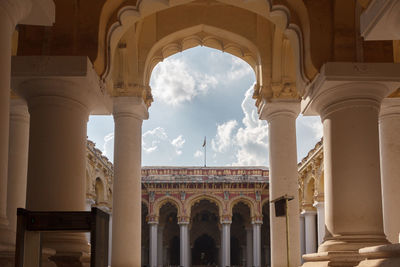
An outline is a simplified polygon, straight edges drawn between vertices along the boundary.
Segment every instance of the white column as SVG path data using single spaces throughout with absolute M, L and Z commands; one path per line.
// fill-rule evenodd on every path
M 399 243 L 400 223 L 400 215 L 399 210 L 400 196 L 399 192 L 400 184 L 400 164 L 399 160 L 400 146 L 400 98 L 387 98 L 382 102 L 379 121 L 380 139 L 380 144 L 382 185 L 383 205 L 384 231 L 387 237 L 390 242 L 395 243 Z
M 248 267 L 252 267 L 253 265 L 253 231 L 252 227 L 246 227 L 246 266 Z
M 314 211 L 304 211 L 303 213 L 304 217 L 305 233 L 305 250 L 306 254 L 314 253 L 317 252 L 317 241 L 316 216 L 316 212 Z
M 318 243 L 318 247 L 324 241 L 325 233 L 325 215 L 324 202 L 315 202 L 313 206 L 317 209 L 317 221 Z
M 158 229 L 157 246 L 157 265 L 162 267 L 163 265 L 163 250 L 164 252 L 163 245 L 163 236 L 164 226 L 160 225 L 159 225 Z
M 300 225 L 299 223 L 300 229 L 300 247 L 301 255 L 302 257 L 305 253 L 306 254 L 305 237 L 305 221 L 304 214 L 300 214 Z M 303 258 L 301 258 L 301 262 L 304 263 Z
M 28 0 L 4 0 L 0 2 L 0 130 L 0 211 L 0 244 L 8 242 L 2 239 L 6 234 L 8 223 L 7 216 L 7 189 L 8 169 L 9 137 L 10 92 L 11 66 L 11 51 L 12 35 L 17 24 L 20 20 L 28 14 L 31 8 L 31 2 Z
M 324 139 L 324 171 L 325 223 L 327 231 L 330 235 L 325 237 L 325 241 L 319 248 L 319 252 L 323 253 L 328 256 L 329 264 L 334 264 L 339 259 L 331 256 L 329 252 L 345 252 L 347 256 L 340 259 L 356 263 L 359 259 L 359 249 L 364 247 L 385 244 L 387 243 L 383 229 L 382 204 L 379 155 L 379 144 L 378 115 L 382 98 L 400 85 L 400 64 L 381 63 L 377 64 L 328 63 L 323 66 L 315 84 L 312 94 L 304 105 L 306 114 L 320 114 L 323 123 Z
M 148 118 L 147 106 L 143 102 L 142 98 L 132 97 L 119 97 L 114 100 L 115 139 L 114 146 L 114 173 L 113 196 L 113 229 L 112 252 L 112 267 L 140 266 L 141 262 L 141 179 L 141 156 L 142 120 Z
M 254 222 L 252 223 L 253 227 L 253 266 L 257 267 L 261 267 L 261 228 L 262 222 Z
M 295 198 L 289 202 L 288 208 L 289 224 L 289 249 L 290 253 L 289 258 L 291 266 L 296 266 L 300 265 L 300 244 L 299 221 L 299 212 L 297 158 L 296 135 L 296 119 L 300 110 L 300 102 L 266 102 L 261 111 L 260 118 L 268 120 L 269 130 L 269 150 L 270 172 L 270 199 L 273 200 L 282 196 L 287 195 Z M 275 212 L 274 203 L 271 202 L 270 208 L 271 246 L 271 266 L 287 266 L 286 229 L 285 217 L 276 217 Z
M 28 168 L 26 202 L 26 208 L 31 210 L 46 211 L 84 211 L 86 207 L 86 152 L 87 122 L 90 111 L 97 110 L 106 111 L 104 100 L 108 97 L 101 91 L 98 77 L 87 57 L 38 57 L 13 57 L 12 84 L 13 89 L 27 100 L 30 116 Z M 89 252 L 89 247 L 84 233 L 45 233 L 42 240 L 43 246 L 57 250 L 53 259 L 57 262 L 64 261 L 65 257 L 73 258 L 79 260 L 82 255 Z
M 188 228 L 189 223 L 187 222 L 179 222 L 180 232 L 180 265 L 184 267 L 189 267 L 190 265 L 190 261 L 189 254 L 190 256 L 189 248 L 190 250 L 189 235 L 189 226 Z
M 149 259 L 150 267 L 157 267 L 157 258 L 158 242 L 157 244 L 158 236 L 157 238 L 158 232 L 158 223 L 156 222 L 150 222 L 149 225 L 150 229 L 149 230 L 150 235 L 149 246 Z
M 225 222 L 227 221 L 223 222 L 222 223 L 222 237 L 221 241 L 222 259 L 222 267 L 230 266 L 230 241 L 230 230 L 231 222 Z
M 9 223 L 8 230 L 7 243 L 13 246 L 15 245 L 16 230 L 17 224 L 17 208 L 25 208 L 26 202 L 26 191 L 27 179 L 28 157 L 29 135 L 29 114 L 27 105 L 25 101 L 21 99 L 11 99 L 10 116 L 10 132 L 8 166 L 7 211 L 7 216 Z

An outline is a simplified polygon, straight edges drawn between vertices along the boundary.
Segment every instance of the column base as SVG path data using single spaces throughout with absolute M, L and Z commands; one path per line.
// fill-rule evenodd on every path
M 0 228 L 0 236 L 1 238 L 0 243 L 0 247 L 9 247 L 14 248 L 16 240 L 16 232 L 9 230 L 11 229 L 5 228 Z
M 363 258 L 357 251 L 338 251 L 334 252 L 322 252 L 302 255 L 305 262 L 302 266 L 303 267 L 353 267 L 357 265 Z
M 49 259 L 56 264 L 57 267 L 82 267 L 87 266 L 86 263 L 82 263 L 81 259 L 84 256 L 83 253 L 56 253 L 55 255 L 50 257 Z
M 389 243 L 384 235 L 345 235 L 341 236 L 337 236 L 324 239 L 326 240 L 322 243 L 318 249 L 318 252 L 337 252 L 356 251 L 358 254 L 358 250 L 362 248 L 389 244 Z
M 15 254 L 14 250 L 15 251 L 13 247 L 0 246 L 0 266 L 5 267 L 13 267 L 15 266 L 14 262 Z
M 10 247 L 6 248 L 0 248 L 0 266 L 3 267 L 14 267 L 15 265 L 15 248 L 13 247 Z M 42 255 L 41 266 L 44 267 L 57 267 L 57 265 L 53 262 L 49 260 L 49 256 L 50 257 L 55 254 L 55 251 L 51 249 L 46 248 L 42 248 Z
M 362 260 L 358 266 L 359 267 L 396 267 L 400 266 L 400 244 L 391 244 L 371 247 L 367 247 L 359 250 L 360 256 L 361 254 L 364 258 L 363 262 Z

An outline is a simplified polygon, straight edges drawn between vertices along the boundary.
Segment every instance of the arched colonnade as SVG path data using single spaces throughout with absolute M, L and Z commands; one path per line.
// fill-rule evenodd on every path
M 197 45 L 205 45 L 231 53 L 248 62 L 255 71 L 256 81 L 253 95 L 260 119 L 269 121 L 270 200 L 285 195 L 295 196 L 287 211 L 295 218 L 299 218 L 299 204 L 297 180 L 296 119 L 299 113 L 320 116 L 324 125 L 325 237 L 316 254 L 305 255 L 306 265 L 340 264 L 343 260 L 354 266 L 370 262 L 369 257 L 379 257 L 390 263 L 392 256 L 369 247 L 388 244 L 384 231 L 390 228 L 391 242 L 396 232 L 396 204 L 399 198 L 390 189 L 397 184 L 398 171 L 396 145 L 400 139 L 397 135 L 400 76 L 398 39 L 398 2 L 370 0 L 328 2 L 293 0 L 282 1 L 260 0 L 145 0 L 139 1 L 103 0 L 73 1 L 4 0 L 0 2 L 0 130 L 0 220 L 1 242 L 8 250 L 14 246 L 15 208 L 26 203 L 26 208 L 34 210 L 85 210 L 85 161 L 86 123 L 90 114 L 113 114 L 115 125 L 115 141 L 114 162 L 112 266 L 140 266 L 140 216 L 135 216 L 141 209 L 141 125 L 153 100 L 148 82 L 155 64 L 170 55 Z M 284 220 L 275 217 L 271 208 L 271 258 L 273 267 L 286 265 Z M 78 255 L 89 252 L 85 240 L 78 236 L 71 239 L 59 236 L 59 242 L 46 242 L 57 252 L 52 258 L 62 260 L 65 254 Z M 289 227 L 292 236 L 289 260 L 296 266 L 300 264 L 300 245 L 299 220 L 291 220 Z

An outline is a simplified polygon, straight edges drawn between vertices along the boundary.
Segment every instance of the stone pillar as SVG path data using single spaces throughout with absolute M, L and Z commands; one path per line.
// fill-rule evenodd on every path
M 179 222 L 180 232 L 180 265 L 184 267 L 189 267 L 190 265 L 190 254 L 189 229 L 189 222 L 184 221 L 180 221 L 182 222 Z
M 230 266 L 230 231 L 231 221 L 223 221 L 222 224 L 222 237 L 221 241 L 222 261 L 222 265 L 223 267 Z
M 317 212 L 317 221 L 318 243 L 318 247 L 324 241 L 325 233 L 325 215 L 324 202 L 315 202 L 313 206 L 316 208 Z
M 150 235 L 149 246 L 149 263 L 150 267 L 157 267 L 157 258 L 158 242 L 157 244 L 158 238 L 158 222 L 149 222 L 149 227 L 150 227 L 149 231 Z
M 382 203 L 380 176 L 378 116 L 382 98 L 400 85 L 400 65 L 387 63 L 372 64 L 340 63 L 327 63 L 322 67 L 321 72 L 314 83 L 313 89 L 304 104 L 306 115 L 320 114 L 323 124 L 324 136 L 325 220 L 326 229 L 328 233 L 323 244 L 319 248 L 319 254 L 307 255 L 305 266 L 325 266 L 330 265 L 345 266 L 355 266 L 362 258 L 358 252 L 360 248 L 388 243 L 383 232 Z M 320 261 L 320 265 L 315 264 Z
M 21 99 L 11 99 L 10 114 L 10 121 L 9 132 L 10 132 L 8 164 L 7 203 L 7 218 L 9 223 L 7 228 L 3 233 L 2 240 L 9 249 L 0 251 L 0 266 L 14 266 L 14 256 L 17 220 L 16 211 L 19 207 L 24 208 L 26 200 L 27 165 L 28 161 L 29 123 L 29 115 L 27 106 L 25 101 Z
M 253 266 L 256 267 L 261 267 L 261 228 L 262 222 L 257 221 L 252 223 L 253 227 Z
M 141 262 L 141 167 L 141 150 L 142 128 L 142 120 L 148 118 L 147 106 L 143 102 L 142 98 L 132 97 L 119 97 L 114 100 L 115 139 L 114 146 L 114 173 L 113 196 L 113 229 L 112 252 L 112 267 L 140 266 Z
M 289 202 L 288 212 L 289 220 L 289 249 L 290 253 L 289 258 L 291 266 L 296 266 L 300 265 L 300 244 L 299 221 L 299 213 L 298 184 L 296 134 L 296 119 L 300 110 L 300 103 L 293 101 L 270 102 L 266 103 L 261 107 L 260 118 L 268 121 L 269 128 L 269 150 L 270 172 L 270 199 L 272 200 L 287 195 L 295 198 Z M 286 266 L 287 262 L 286 233 L 286 226 L 285 217 L 276 217 L 275 212 L 274 203 L 270 202 L 270 209 L 271 245 L 271 265 L 275 267 Z
M 164 226 L 162 225 L 161 224 L 158 228 L 157 246 L 157 265 L 162 267 L 163 265 L 163 250 L 164 252 L 163 245 L 163 236 Z
M 314 253 L 317 252 L 317 238 L 316 233 L 317 235 L 316 222 L 316 212 L 314 211 L 305 211 L 301 213 L 304 215 L 305 237 L 305 250 L 306 254 Z
M 11 101 L 10 116 L 10 131 L 8 169 L 7 208 L 7 217 L 9 222 L 10 244 L 15 245 L 16 230 L 17 224 L 17 208 L 25 208 L 26 202 L 27 171 L 28 165 L 29 130 L 29 114 L 27 105 L 25 101 L 21 99 L 14 99 Z
M 400 187 L 400 166 L 399 162 L 400 142 L 400 98 L 387 98 L 382 102 L 379 120 L 380 140 L 381 167 L 382 183 L 383 207 L 384 229 L 387 237 L 390 242 L 395 243 L 399 243 L 400 221 L 399 207 L 400 199 L 400 195 L 398 191 Z
M 8 224 L 7 215 L 7 186 L 8 172 L 9 136 L 9 125 L 10 103 L 10 91 L 11 67 L 12 35 L 18 22 L 28 14 L 31 8 L 31 4 L 30 0 L 5 0 L 0 2 L 0 85 L 0 166 L 0 250 L 2 246 L 6 246 L 7 240 L 3 240 L 7 235 Z
M 84 211 L 86 207 L 86 150 L 87 122 L 89 113 L 94 111 L 107 112 L 106 103 L 107 96 L 101 91 L 100 81 L 90 61 L 85 57 L 30 57 L 13 57 L 12 88 L 27 100 L 30 116 L 29 145 L 26 205 L 26 209 L 41 211 Z M 80 263 L 81 256 L 90 251 L 84 233 L 44 233 L 42 240 L 43 246 L 56 250 L 56 255 L 50 258 L 56 262 L 60 263 L 66 260 L 73 266 Z
M 300 214 L 300 248 L 301 257 L 305 254 L 306 254 L 305 237 L 305 221 L 304 214 Z M 303 258 L 301 258 L 301 262 L 303 263 Z
M 252 227 L 246 227 L 246 266 L 248 267 L 252 267 L 253 265 L 253 231 Z

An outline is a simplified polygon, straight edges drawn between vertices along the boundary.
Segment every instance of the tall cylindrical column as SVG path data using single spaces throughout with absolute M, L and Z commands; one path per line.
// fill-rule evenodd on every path
M 381 102 L 385 96 L 400 85 L 400 68 L 399 64 L 379 63 L 349 63 L 329 62 L 323 66 L 303 105 L 305 114 L 310 115 L 319 114 L 323 123 L 324 183 L 325 217 L 326 234 L 324 241 L 318 248 L 318 254 L 311 254 L 306 256 L 307 264 L 311 266 L 331 266 L 356 265 L 366 256 L 360 254 L 360 249 L 371 246 L 383 245 L 388 243 L 383 231 L 382 200 L 380 169 L 379 140 L 378 118 Z M 376 263 L 381 255 L 374 253 L 370 261 Z
M 261 225 L 263 225 L 259 222 L 253 222 L 253 266 L 256 267 L 261 267 Z
M 222 259 L 222 265 L 223 267 L 230 266 L 230 261 L 231 257 L 230 252 L 230 230 L 231 222 L 222 222 L 222 237 L 221 241 Z
M 300 225 L 299 223 L 300 229 L 300 251 L 302 257 L 305 253 L 306 254 L 305 237 L 305 221 L 304 214 L 300 214 Z M 301 261 L 303 264 L 303 260 L 301 257 Z
M 317 209 L 317 222 L 318 242 L 318 246 L 324 241 L 325 233 L 325 215 L 324 202 L 315 202 L 313 206 Z
M 189 223 L 187 222 L 179 222 L 180 232 L 180 265 L 184 267 L 189 267 L 190 265 L 190 255 L 189 248 L 190 250 L 189 235 L 189 226 L 188 228 Z
M 163 225 L 159 225 L 158 228 L 157 246 L 157 265 L 161 267 L 163 266 L 163 254 L 164 250 L 163 245 L 163 235 L 164 227 Z
M 86 128 L 89 112 L 88 104 L 89 100 L 81 95 L 81 84 L 57 78 L 51 79 L 36 78 L 27 80 L 18 86 L 18 92 L 27 99 L 30 117 L 29 148 L 26 205 L 26 209 L 41 211 L 84 211 L 86 207 L 85 177 L 86 173 L 86 140 L 87 132 Z M 81 255 L 90 251 L 84 234 L 45 233 L 43 237 L 43 246 L 56 250 L 56 255 L 52 258 L 56 261 L 64 261 L 66 256 L 79 263 Z M 66 92 L 62 95 L 58 95 L 60 91 Z
M 0 2 L 0 84 L 0 164 L 0 244 L 8 242 L 2 238 L 7 234 L 2 232 L 7 231 L 8 223 L 6 213 L 7 215 L 7 189 L 8 169 L 9 137 L 9 118 L 10 98 L 11 60 L 11 51 L 12 35 L 17 24 L 22 18 L 28 14 L 31 8 L 31 2 L 28 0 L 6 0 Z
M 26 202 L 26 208 L 31 210 L 44 211 L 86 211 L 86 166 L 87 122 L 89 114 L 94 108 L 101 110 L 107 98 L 100 89 L 100 85 L 95 82 L 98 78 L 89 60 L 85 57 L 38 57 L 13 57 L 13 90 L 26 99 L 30 115 L 28 166 Z M 69 263 L 80 264 L 80 259 L 89 252 L 89 246 L 84 233 L 43 233 L 42 238 L 43 247 L 56 250 L 56 254 L 51 259 L 59 265 Z
M 150 229 L 149 230 L 150 235 L 149 250 L 149 261 L 150 267 L 157 267 L 157 255 L 158 245 L 157 241 L 158 237 L 157 238 L 158 232 L 158 223 L 156 222 L 150 222 L 149 225 Z
M 119 97 L 114 100 L 114 110 L 113 112 L 115 124 L 114 159 L 113 209 L 113 217 L 112 262 L 112 267 L 140 266 L 141 262 L 141 161 L 142 120 L 148 118 L 148 112 L 146 106 L 141 98 L 131 97 Z
M 299 212 L 297 158 L 296 135 L 296 119 L 300 111 L 300 102 L 273 102 L 266 103 L 261 112 L 261 119 L 267 119 L 269 127 L 269 150 L 270 172 L 270 185 L 269 189 L 270 195 L 270 199 L 272 200 L 287 195 L 295 198 L 288 203 L 289 231 L 289 249 L 290 253 L 289 258 L 291 266 L 296 266 L 300 265 L 300 245 L 299 222 Z M 275 212 L 274 203 L 271 202 L 270 207 L 271 248 L 271 262 L 272 266 L 287 266 L 286 228 L 285 217 L 276 217 Z
M 252 227 L 246 227 L 246 266 L 248 267 L 252 267 L 253 265 L 253 231 Z
M 315 253 L 317 250 L 317 240 L 316 233 L 317 235 L 316 223 L 316 212 L 314 211 L 306 211 L 302 213 L 305 215 L 304 216 L 305 236 L 305 250 L 306 254 Z
M 400 187 L 400 166 L 398 158 L 400 151 L 400 98 L 387 98 L 382 102 L 379 119 L 380 141 L 381 165 L 383 205 L 384 230 L 387 237 L 390 242 L 395 243 L 399 243 L 400 223 L 400 215 L 398 211 L 400 200 L 400 195 L 398 191 Z
M 16 230 L 17 224 L 17 217 L 16 212 L 17 208 L 25 208 L 26 202 L 27 173 L 28 163 L 29 131 L 29 114 L 27 105 L 25 101 L 21 99 L 11 99 L 10 114 L 10 131 L 8 169 L 7 208 L 7 217 L 9 222 L 8 233 L 9 233 L 8 240 L 9 244 L 15 245 Z
M 382 204 L 380 178 L 379 153 L 378 116 L 380 101 L 369 96 L 364 98 L 350 99 L 325 105 L 321 111 L 324 133 L 325 202 L 325 224 L 332 237 L 326 238 L 325 242 L 320 246 L 319 251 L 346 250 L 357 250 L 362 247 L 387 243 L 383 231 Z M 380 85 L 354 84 L 355 88 L 372 90 L 371 86 L 376 86 L 376 95 L 380 89 Z

